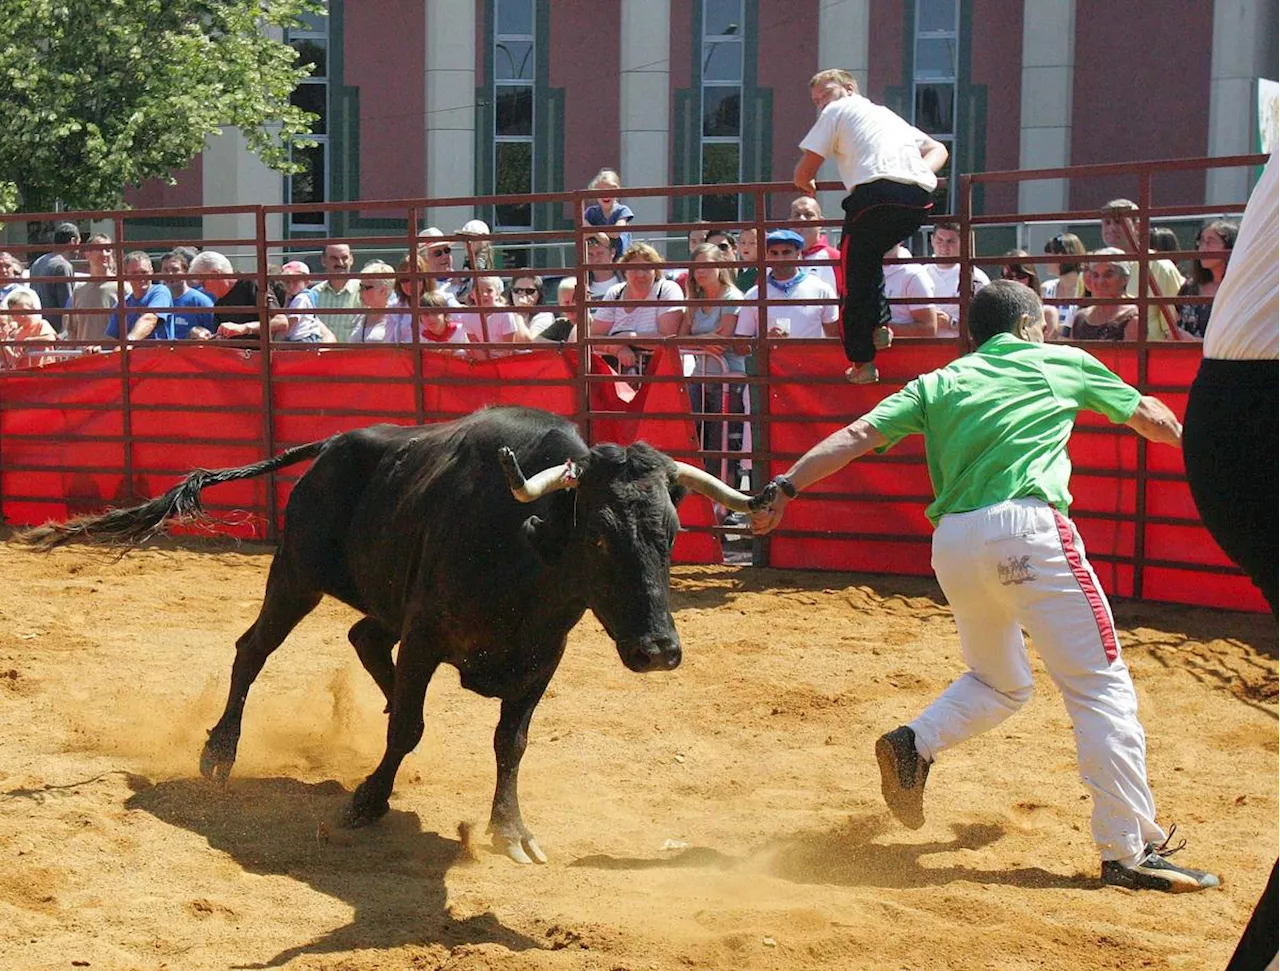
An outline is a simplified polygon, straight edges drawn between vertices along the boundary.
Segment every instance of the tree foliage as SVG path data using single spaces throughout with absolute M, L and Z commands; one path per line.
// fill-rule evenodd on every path
M 0 0 L 0 103 L 6 123 L 0 129 L 0 210 L 52 211 L 58 203 L 70 209 L 121 208 L 125 188 L 153 178 L 172 179 L 171 173 L 184 167 L 224 125 L 241 127 L 250 148 L 268 165 L 283 172 L 294 171 L 289 147 L 314 144 L 307 136 L 315 116 L 291 105 L 289 96 L 311 65 L 299 65 L 296 52 L 280 40 L 281 29 L 299 25 L 302 14 L 320 12 L 320 0 Z

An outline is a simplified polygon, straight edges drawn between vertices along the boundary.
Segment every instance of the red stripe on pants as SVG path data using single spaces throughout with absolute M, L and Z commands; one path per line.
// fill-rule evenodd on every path
M 1061 513 L 1054 509 L 1054 517 L 1064 554 L 1075 578 L 1093 613 L 1108 662 L 1114 662 L 1118 655 L 1118 645 L 1113 625 L 1108 614 L 1103 596 L 1097 587 L 1093 575 L 1084 565 L 1082 556 L 1075 546 L 1072 525 Z

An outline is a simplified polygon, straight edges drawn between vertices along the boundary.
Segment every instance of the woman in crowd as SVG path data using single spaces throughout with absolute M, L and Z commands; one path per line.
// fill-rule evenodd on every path
M 411 272 L 411 264 L 408 256 L 401 259 L 396 268 L 395 291 L 397 311 L 386 316 L 382 341 L 394 343 L 414 343 L 413 331 L 421 316 L 413 309 L 423 306 L 422 302 L 426 295 L 439 292 L 448 304 L 457 305 L 451 296 L 435 288 L 436 280 L 428 275 L 431 271 L 430 257 L 420 251 L 416 262 L 417 278 Z
M 618 262 L 626 281 L 612 287 L 592 314 L 591 332 L 593 336 L 640 337 L 672 337 L 678 335 L 684 316 L 683 293 L 675 282 L 664 278 L 662 270 L 651 265 L 663 262 L 662 258 L 651 245 L 638 241 L 630 246 Z M 642 371 L 652 347 L 632 347 L 622 343 L 611 350 L 600 347 L 600 352 L 615 354 L 621 369 Z M 665 306 L 617 307 L 614 301 L 665 301 Z
M 527 329 L 531 339 L 540 336 L 555 320 L 554 314 L 542 308 L 544 293 L 544 283 L 541 277 L 536 275 L 525 275 L 512 278 L 507 300 L 510 305 L 517 310 Z
M 381 261 L 375 260 L 366 263 L 361 270 L 359 297 L 366 312 L 355 320 L 349 341 L 357 343 L 374 343 L 386 341 L 387 319 L 395 315 L 393 311 L 401 305 L 396 290 L 396 280 L 390 277 L 371 277 L 366 274 L 390 274 L 396 272 L 390 265 Z
M 611 194 L 597 198 L 596 201 L 585 206 L 583 212 L 583 223 L 594 226 L 625 226 L 633 220 L 634 212 L 615 197 L 621 189 L 620 175 L 614 170 L 605 168 L 600 170 L 587 186 L 588 190 L 609 190 Z M 618 259 L 631 245 L 631 233 L 623 232 L 611 233 L 612 241 L 611 247 L 613 258 Z
M 1034 265 L 1019 262 L 1002 265 L 1001 278 L 1022 283 L 1039 295 L 1042 291 L 1042 285 Z M 1056 337 L 1059 329 L 1059 315 L 1056 307 L 1046 304 L 1043 308 L 1043 322 L 1037 326 L 1033 324 L 1023 336 L 1038 342 Z M 1005 257 L 1029 258 L 1030 254 L 1026 250 L 1012 249 L 1005 253 Z
M 463 240 L 464 254 L 463 269 L 490 272 L 498 266 L 497 259 L 491 240 L 486 239 L 470 239 Z M 459 235 L 470 237 L 486 237 L 490 235 L 490 227 L 483 220 L 473 219 L 465 223 L 459 230 Z M 465 302 L 474 284 L 474 277 L 455 277 L 451 283 L 450 288 L 458 301 Z
M 1107 247 L 1089 253 L 1090 260 L 1085 264 L 1085 285 L 1092 296 L 1104 302 L 1081 307 L 1075 314 L 1072 326 L 1072 338 L 1078 340 L 1134 341 L 1138 339 L 1139 311 L 1136 305 L 1127 302 L 1125 291 L 1130 274 L 1129 263 L 1124 261 L 1125 252 L 1117 248 Z
M 1040 289 L 1042 297 L 1048 300 L 1073 300 L 1084 296 L 1083 263 L 1082 258 L 1086 253 L 1086 249 L 1079 237 L 1071 233 L 1062 233 L 1045 242 L 1044 253 L 1069 257 L 1068 261 L 1057 263 L 1058 276 L 1042 283 Z M 1057 338 L 1067 338 L 1072 336 L 1073 318 L 1078 308 L 1075 303 L 1055 304 L 1058 314 Z
M 591 268 L 589 274 L 589 299 L 594 300 L 603 299 L 611 287 L 623 281 L 614 264 L 610 239 L 606 233 L 589 233 L 585 238 L 586 264 Z
M 743 381 L 746 372 L 744 355 L 733 353 L 730 344 L 734 335 L 743 294 L 733 283 L 733 270 L 720 265 L 730 259 L 715 243 L 706 242 L 693 249 L 693 262 L 688 281 L 688 294 L 691 299 L 718 301 L 714 306 L 687 307 L 679 331 L 683 350 L 695 352 L 692 376 L 734 376 L 738 382 L 729 386 L 729 401 L 725 400 L 725 384 L 689 384 L 692 411 L 698 414 L 732 412 L 741 414 Z M 737 450 L 741 448 L 741 423 L 708 422 L 699 422 L 699 437 L 703 448 L 712 451 Z M 719 475 L 720 459 L 708 459 L 708 470 Z M 725 481 L 737 481 L 730 475 L 722 475 Z
M 1149 248 L 1156 252 L 1177 252 L 1182 248 L 1174 230 L 1166 226 L 1151 226 L 1149 232 Z
M 1238 223 L 1221 219 L 1207 222 L 1196 236 L 1196 249 L 1202 254 L 1193 261 L 1190 275 L 1179 291 L 1179 296 L 1214 296 L 1222 281 L 1238 232 Z M 1178 304 L 1178 325 L 1184 336 L 1196 340 L 1203 340 L 1212 307 L 1212 301 L 1206 303 Z
M 0 335 L 4 341 L 43 344 L 56 342 L 57 334 L 53 327 L 41 314 L 41 303 L 34 290 L 24 285 L 19 285 L 10 290 L 4 299 L 3 306 L 8 313 L 1 318 L 3 325 Z M 42 353 L 38 346 L 27 347 L 7 343 L 3 348 L 3 366 L 8 369 L 44 366 L 54 360 L 53 356 Z

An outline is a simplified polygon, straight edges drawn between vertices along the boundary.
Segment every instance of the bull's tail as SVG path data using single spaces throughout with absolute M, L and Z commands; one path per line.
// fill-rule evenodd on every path
M 324 439 L 287 450 L 269 459 L 237 468 L 214 470 L 196 469 L 163 495 L 133 507 L 112 510 L 100 515 L 78 517 L 63 523 L 51 523 L 20 533 L 19 538 L 28 544 L 47 550 L 78 540 L 128 547 L 140 544 L 155 534 L 170 520 L 197 520 L 205 517 L 200 496 L 203 489 L 217 484 L 254 477 L 313 458 L 322 451 L 331 439 Z

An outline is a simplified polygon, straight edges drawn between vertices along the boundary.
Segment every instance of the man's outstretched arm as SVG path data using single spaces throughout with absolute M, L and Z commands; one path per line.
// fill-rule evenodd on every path
M 865 419 L 860 418 L 849 425 L 832 434 L 804 454 L 784 475 L 797 492 L 839 471 L 853 459 L 887 443 L 887 439 Z M 768 533 L 781 522 L 786 504 L 790 501 L 786 493 L 780 490 L 774 503 L 752 514 L 751 523 L 753 532 L 758 535 Z
M 1153 442 L 1180 447 L 1182 439 L 1182 425 L 1164 402 L 1153 396 L 1143 396 L 1135 412 L 1125 424 L 1145 438 Z

